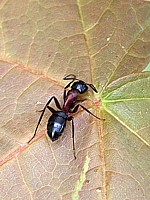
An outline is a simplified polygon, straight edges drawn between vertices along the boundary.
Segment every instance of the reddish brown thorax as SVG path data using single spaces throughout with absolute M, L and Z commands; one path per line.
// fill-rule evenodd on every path
M 66 97 L 62 110 L 65 112 L 68 112 L 70 109 L 74 107 L 76 100 L 77 102 L 78 94 L 79 94 L 78 90 L 74 89 L 70 90 L 69 90 Z

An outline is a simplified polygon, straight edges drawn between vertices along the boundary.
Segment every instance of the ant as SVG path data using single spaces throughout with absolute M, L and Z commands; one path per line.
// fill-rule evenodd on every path
M 71 80 L 70 83 L 68 83 L 64 89 L 64 96 L 63 94 L 64 103 L 62 107 L 61 107 L 59 102 L 55 96 L 53 96 L 49 99 L 44 108 L 44 109 L 40 111 L 42 112 L 38 122 L 33 136 L 28 142 L 29 143 L 35 137 L 38 128 L 45 112 L 45 111 L 47 107 L 52 113 L 48 121 L 47 127 L 47 131 L 48 135 L 52 141 L 54 141 L 58 139 L 62 134 L 66 125 L 66 121 L 71 121 L 72 123 L 72 134 L 73 144 L 74 158 L 76 159 L 75 151 L 74 132 L 74 123 L 73 119 L 75 119 L 71 116 L 69 115 L 72 113 L 76 113 L 80 105 L 80 107 L 81 107 L 87 112 L 96 118 L 100 120 L 105 120 L 98 117 L 92 113 L 86 108 L 83 105 L 79 104 L 76 105 L 77 102 L 81 100 L 78 100 L 78 95 L 81 94 L 85 93 L 88 89 L 88 86 L 92 88 L 93 91 L 97 93 L 97 91 L 93 84 L 85 83 L 84 81 L 77 79 L 75 75 L 71 74 L 69 74 L 62 80 Z M 49 105 L 53 99 L 54 100 L 56 107 L 60 110 L 58 111 L 54 110 L 53 108 L 49 106 Z M 71 86 L 71 90 L 69 90 L 66 94 L 66 89 Z

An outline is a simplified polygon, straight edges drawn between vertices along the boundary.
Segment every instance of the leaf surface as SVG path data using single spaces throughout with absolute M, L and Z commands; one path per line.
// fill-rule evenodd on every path
M 0 52 L 1 58 L 0 62 L 1 88 L 0 96 L 1 102 L 1 118 L 0 123 L 1 131 L 0 148 L 1 166 L 0 199 L 51 199 L 55 200 L 98 199 L 146 199 L 150 196 L 148 188 L 149 182 L 149 156 L 150 108 L 150 76 L 149 72 L 140 73 L 146 69 L 149 59 L 150 46 L 149 37 L 149 3 L 145 1 L 105 1 L 101 0 L 95 1 L 75 1 L 71 0 L 63 1 L 15 1 L 9 0 L 1 2 L 0 19 L 1 19 Z M 97 95 L 89 91 L 83 104 L 92 112 L 102 118 L 106 118 L 105 122 L 97 120 L 82 110 L 74 114 L 75 132 L 75 140 L 77 159 L 73 159 L 71 125 L 69 121 L 61 138 L 52 144 L 46 133 L 46 124 L 51 112 L 46 111 L 34 141 L 28 146 L 27 141 L 32 137 L 40 114 L 39 112 L 51 96 L 56 95 L 62 106 L 63 102 L 63 88 L 68 82 L 62 79 L 70 73 L 87 82 L 95 85 L 99 92 Z M 53 102 L 51 106 L 55 108 Z

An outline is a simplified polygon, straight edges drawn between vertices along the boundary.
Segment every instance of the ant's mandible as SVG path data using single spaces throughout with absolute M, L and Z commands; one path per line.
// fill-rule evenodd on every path
M 63 79 L 65 80 L 71 80 L 71 82 L 67 84 L 65 88 L 64 89 L 64 94 L 63 99 L 64 97 L 64 103 L 62 107 L 61 107 L 59 102 L 55 96 L 53 96 L 49 99 L 44 108 L 41 112 L 42 112 L 39 119 L 33 136 L 28 142 L 29 143 L 35 137 L 38 128 L 45 112 L 46 108 L 48 108 L 52 113 L 48 121 L 47 127 L 47 131 L 48 135 L 52 141 L 54 141 L 58 139 L 62 134 L 66 125 L 66 121 L 71 121 L 72 123 L 72 134 L 73 144 L 74 158 L 76 159 L 75 151 L 74 132 L 74 124 L 73 117 L 69 115 L 72 113 L 76 113 L 80 105 L 80 107 L 81 107 L 87 112 L 96 118 L 100 120 L 105 120 L 98 117 L 92 113 L 86 108 L 83 105 L 79 104 L 75 104 L 79 101 L 78 96 L 79 94 L 83 94 L 84 93 L 88 90 L 88 86 L 92 88 L 93 91 L 97 93 L 97 91 L 93 84 L 85 83 L 84 81 L 77 79 L 75 75 L 71 74 L 70 74 Z M 53 108 L 49 106 L 49 105 L 53 99 L 55 103 L 57 108 L 60 110 L 58 111 L 54 110 Z M 67 93 L 66 90 L 68 88 L 71 87 L 71 89 Z

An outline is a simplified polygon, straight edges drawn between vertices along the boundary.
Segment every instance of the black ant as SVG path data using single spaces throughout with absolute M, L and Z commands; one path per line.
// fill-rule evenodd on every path
M 71 80 L 71 81 L 64 89 L 64 102 L 63 107 L 61 107 L 59 102 L 55 96 L 53 96 L 49 99 L 44 108 L 41 112 L 42 112 L 37 125 L 33 136 L 28 142 L 29 143 L 35 136 L 40 123 L 43 117 L 44 113 L 47 107 L 52 113 L 48 121 L 47 128 L 47 132 L 51 140 L 54 141 L 58 139 L 62 134 L 66 125 L 66 121 L 72 121 L 72 132 L 73 144 L 74 158 L 76 159 L 75 151 L 74 132 L 74 124 L 73 117 L 69 115 L 71 114 L 69 113 L 74 113 L 78 111 L 79 105 L 81 107 L 90 114 L 94 116 L 96 118 L 100 120 L 105 120 L 98 117 L 92 113 L 86 108 L 82 105 L 80 104 L 74 105 L 79 101 L 78 99 L 78 95 L 81 94 L 85 93 L 88 89 L 88 86 L 92 88 L 94 92 L 98 93 L 97 92 L 96 87 L 95 89 L 94 85 L 86 83 L 76 78 L 76 76 L 72 74 L 71 74 L 67 76 L 62 80 Z M 55 103 L 57 108 L 60 110 L 58 111 L 54 110 L 53 108 L 49 106 L 49 105 L 53 99 Z M 66 89 L 71 86 L 71 90 L 68 91 L 66 95 Z

